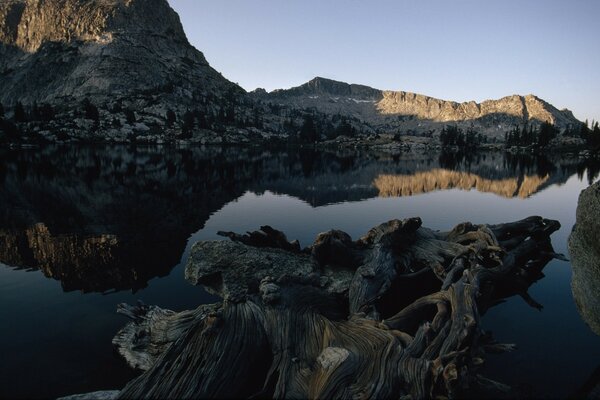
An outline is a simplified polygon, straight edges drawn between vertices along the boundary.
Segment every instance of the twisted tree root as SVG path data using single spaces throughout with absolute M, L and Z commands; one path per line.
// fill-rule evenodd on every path
M 457 397 L 475 389 L 505 391 L 507 386 L 478 375 L 486 353 L 513 350 L 515 346 L 495 343 L 482 329 L 480 315 L 505 297 L 519 295 L 532 304 L 538 304 L 527 295 L 527 288 L 543 276 L 541 271 L 551 258 L 561 256 L 554 253 L 548 237 L 561 226 L 558 222 L 535 217 L 500 225 L 460 224 L 449 232 L 436 232 L 422 227 L 420 218 L 390 221 L 372 229 L 363 237 L 355 241 L 342 231 L 321 233 L 311 247 L 301 250 L 297 242 L 289 242 L 284 234 L 269 227 L 244 235 L 225 233 L 232 241 L 199 242 L 194 246 L 186 270 L 186 279 L 224 298 L 222 303 L 202 306 L 195 310 L 178 313 L 144 305 L 120 307 L 132 320 L 113 340 L 114 345 L 130 364 L 146 371 L 120 391 L 121 398 L 237 398 L 241 397 L 306 398 L 410 398 Z M 438 288 L 428 293 L 419 293 L 432 285 Z

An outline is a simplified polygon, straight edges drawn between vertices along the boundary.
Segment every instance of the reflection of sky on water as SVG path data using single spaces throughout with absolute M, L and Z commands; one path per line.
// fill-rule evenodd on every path
M 475 190 L 465 191 L 456 189 L 400 198 L 374 198 L 356 202 L 341 203 L 314 208 L 305 202 L 285 195 L 278 195 L 268 191 L 260 195 L 250 192 L 223 207 L 206 222 L 205 227 L 190 238 L 191 242 L 215 238 L 218 230 L 244 231 L 257 229 L 260 225 L 270 225 L 285 232 L 289 239 L 299 239 L 303 246 L 309 245 L 317 233 L 334 228 L 344 230 L 355 238 L 363 234 L 375 224 L 395 218 L 402 219 L 420 215 L 424 226 L 445 230 L 462 221 L 471 221 L 477 223 L 497 223 L 520 219 L 534 214 L 558 220 L 563 224 L 563 228 L 555 234 L 554 238 L 561 237 L 560 243 L 567 237 L 575 217 L 575 208 L 579 192 L 588 185 L 573 176 L 565 184 L 553 186 L 525 200 L 517 198 L 508 199 L 489 193 L 479 193 Z M 566 247 L 561 248 L 557 247 L 557 251 L 566 252 Z
M 122 302 L 132 303 L 139 299 L 168 308 L 179 310 L 214 300 L 201 289 L 187 284 L 183 278 L 183 270 L 191 245 L 199 240 L 221 239 L 215 233 L 220 230 L 242 232 L 256 229 L 262 225 L 270 225 L 285 232 L 289 239 L 299 239 L 304 247 L 309 245 L 317 233 L 334 228 L 344 230 L 356 239 L 374 225 L 395 218 L 422 217 L 424 226 L 445 231 L 460 222 L 489 223 L 509 222 L 535 214 L 559 220 L 563 227 L 552 236 L 556 252 L 567 253 L 567 238 L 574 223 L 577 199 L 580 191 L 587 186 L 587 180 L 572 176 L 563 185 L 554 184 L 526 199 L 515 198 L 509 199 L 490 193 L 455 189 L 428 193 L 409 197 L 373 198 L 361 201 L 343 202 L 316 207 L 298 198 L 266 191 L 259 194 L 249 191 L 211 215 L 202 229 L 191 235 L 179 264 L 165 277 L 152 279 L 146 288 L 134 294 L 127 292 L 105 294 L 72 292 L 64 293 L 59 282 L 45 277 L 39 271 L 31 272 L 0 266 L 0 319 L 4 321 L 0 346 L 0 397 L 11 397 L 6 388 L 20 388 L 25 395 L 42 392 L 52 396 L 101 389 L 120 388 L 133 374 L 112 353 L 111 340 L 118 329 L 125 323 L 125 319 L 115 314 L 116 304 Z M 517 343 L 520 349 L 513 354 L 489 358 L 489 377 L 511 384 L 520 384 L 528 380 L 536 392 L 562 397 L 580 386 L 600 360 L 600 338 L 594 336 L 581 320 L 575 308 L 570 289 L 570 269 L 568 263 L 553 261 L 546 269 L 546 277 L 532 287 L 530 294 L 545 307 L 542 313 L 530 308 L 519 298 L 511 298 L 504 304 L 490 311 L 485 320 L 485 327 L 492 330 L 500 341 Z M 32 375 L 36 376 L 43 387 L 28 387 Z

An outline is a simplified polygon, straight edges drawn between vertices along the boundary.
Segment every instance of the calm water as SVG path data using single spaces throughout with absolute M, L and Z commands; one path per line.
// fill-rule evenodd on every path
M 111 339 L 126 320 L 115 313 L 117 303 L 141 301 L 178 310 L 217 300 L 205 292 L 184 282 L 183 271 L 191 245 L 198 240 L 215 239 L 217 230 L 247 231 L 268 223 L 308 246 L 319 232 L 338 227 L 356 238 L 378 223 L 394 218 L 422 216 L 424 226 L 447 230 L 459 222 L 500 223 L 536 214 L 559 220 L 563 228 L 552 236 L 556 251 L 567 254 L 567 239 L 574 222 L 578 194 L 598 176 L 598 166 L 573 159 L 520 158 L 488 153 L 469 158 L 453 155 L 389 155 L 367 152 L 272 151 L 228 148 L 109 147 L 51 147 L 29 150 L 0 150 L 0 397 L 49 397 L 106 389 L 119 389 L 136 374 L 112 352 Z M 500 341 L 519 344 L 517 352 L 488 358 L 486 376 L 519 388 L 521 393 L 535 397 L 564 397 L 577 391 L 600 364 L 600 337 L 595 336 L 579 316 L 570 289 L 570 263 L 554 260 L 545 269 L 546 277 L 529 289 L 532 297 L 545 306 L 541 312 L 529 307 L 521 298 L 513 298 L 489 311 L 483 324 Z

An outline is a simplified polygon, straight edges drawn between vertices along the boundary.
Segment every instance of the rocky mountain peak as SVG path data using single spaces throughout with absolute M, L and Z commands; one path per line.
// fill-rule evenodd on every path
M 0 32 L 0 41 L 6 45 L 13 46 L 27 52 L 35 52 L 46 42 L 96 41 L 102 43 L 110 40 L 113 34 L 170 34 L 175 41 L 188 43 L 178 17 L 165 0 L 8 0 L 0 4 L 0 20 L 2 28 Z
M 447 124 L 464 125 L 465 128 L 474 126 L 481 131 L 497 137 L 502 137 L 506 130 L 516 125 L 551 123 L 563 129 L 569 126 L 575 126 L 580 123 L 571 112 L 563 112 L 533 94 L 523 96 L 515 94 L 494 100 L 458 102 L 439 99 L 420 94 L 402 91 L 380 90 L 366 86 L 353 84 L 317 77 L 305 84 L 287 89 L 274 91 L 264 98 L 296 107 L 314 109 L 327 113 L 334 113 L 364 121 L 383 130 L 421 132 L 426 132 L 432 129 L 439 129 Z
M 362 98 L 375 98 L 380 96 L 380 91 L 364 85 L 350 84 L 343 82 L 321 77 L 316 77 L 300 86 L 284 90 L 276 90 L 272 92 L 273 95 L 296 96 L 300 96 L 304 95 L 309 96 L 317 96 L 321 95 L 336 96 L 350 96 Z
M 182 99 L 191 99 L 198 90 L 219 92 L 235 86 L 210 68 L 202 53 L 189 44 L 178 16 L 165 0 L 3 0 L 0 4 L 0 102 L 11 103 L 18 101 L 25 103 L 39 102 L 62 103 L 87 97 L 99 102 L 126 95 L 160 91 L 164 88 L 178 88 Z

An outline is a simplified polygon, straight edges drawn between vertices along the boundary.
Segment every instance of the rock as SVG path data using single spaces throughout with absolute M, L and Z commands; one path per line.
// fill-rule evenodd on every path
M 178 17 L 165 0 L 93 0 L 84 2 L 76 0 L 11 0 L 0 3 L 0 71 L 5 71 L 0 84 L 0 102 L 12 104 L 18 101 L 28 104 L 45 102 L 80 101 L 87 97 L 94 103 L 113 101 L 118 91 L 124 95 L 155 94 L 160 98 L 169 97 L 173 86 L 188 90 L 198 86 L 217 93 L 231 89 L 240 90 L 209 66 L 203 54 L 189 44 Z
M 146 132 L 150 131 L 150 129 L 146 124 L 142 123 L 136 123 L 134 127 L 135 130 L 141 132 Z
M 481 132 L 498 137 L 512 126 L 526 123 L 537 124 L 546 121 L 554 124 L 560 128 L 582 124 L 567 110 L 559 110 L 550 104 L 531 94 L 526 96 L 514 95 L 495 100 L 488 100 L 478 103 L 473 101 L 460 103 L 452 101 L 442 100 L 419 94 L 401 91 L 380 90 L 361 85 L 351 84 L 318 77 L 300 86 L 288 89 L 278 89 L 269 93 L 257 91 L 250 94 L 267 102 L 305 108 L 313 108 L 324 113 L 340 112 L 348 117 L 359 117 L 373 127 L 381 127 L 389 131 L 412 130 L 419 132 L 428 132 L 432 127 L 441 129 L 445 124 L 452 123 L 465 129 L 473 125 Z
M 200 242 L 194 245 L 185 272 L 185 278 L 194 285 L 203 285 L 210 292 L 221 297 L 225 300 L 238 302 L 245 300 L 247 295 L 258 292 L 262 280 L 266 276 L 282 277 L 286 276 L 309 280 L 311 274 L 319 268 L 307 254 L 296 254 L 292 256 L 287 251 L 273 248 L 259 248 L 248 246 L 238 242 L 222 241 L 215 242 Z M 263 283 L 263 290 L 276 292 L 272 286 L 267 286 Z
M 574 298 L 579 312 L 584 320 L 596 334 L 600 335 L 600 210 L 600 183 L 596 183 L 582 192 L 579 199 L 576 223 L 569 239 L 569 251 L 572 259 L 573 275 L 571 284 Z

